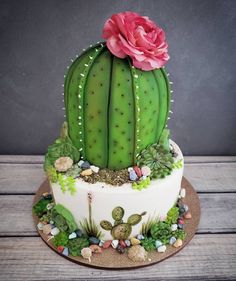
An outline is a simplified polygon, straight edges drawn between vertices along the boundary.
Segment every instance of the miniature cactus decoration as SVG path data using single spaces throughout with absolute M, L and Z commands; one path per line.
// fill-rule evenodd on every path
M 119 169 L 126 168 L 135 164 L 137 155 L 150 144 L 158 142 L 162 133 L 166 126 L 169 110 L 170 100 L 170 88 L 167 74 L 163 68 L 155 69 L 151 71 L 143 71 L 132 66 L 129 58 L 120 59 L 111 54 L 105 43 L 95 45 L 84 52 L 72 63 L 65 78 L 64 91 L 65 106 L 68 125 L 69 135 L 73 143 L 81 153 L 82 157 L 97 166 L 102 168 Z
M 134 214 L 128 217 L 127 222 L 123 222 L 124 210 L 122 207 L 118 206 L 113 209 L 112 213 L 112 217 L 114 220 L 114 225 L 113 227 L 112 223 L 106 220 L 101 220 L 100 225 L 104 230 L 111 231 L 111 235 L 112 235 L 114 239 L 123 240 L 128 239 L 132 231 L 132 226 L 136 225 L 137 224 L 142 220 L 142 216 L 143 216 L 147 213 L 145 212 L 144 212 L 140 214 Z

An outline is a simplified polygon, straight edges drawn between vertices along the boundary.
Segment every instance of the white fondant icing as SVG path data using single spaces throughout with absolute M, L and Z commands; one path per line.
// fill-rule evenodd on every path
M 114 221 L 111 214 L 113 209 L 118 206 L 121 206 L 125 211 L 123 221 L 126 222 L 128 217 L 133 214 L 140 214 L 144 211 L 148 213 L 142 217 L 142 221 L 138 224 L 132 227 L 132 231 L 131 236 L 135 236 L 140 233 L 142 223 L 147 221 L 151 217 L 165 218 L 169 210 L 177 201 L 181 186 L 181 182 L 183 174 L 183 166 L 182 168 L 173 170 L 171 174 L 163 179 L 152 180 L 150 184 L 147 188 L 140 191 L 133 189 L 130 183 L 123 184 L 122 186 L 114 186 L 100 182 L 93 184 L 87 183 L 80 179 L 76 179 L 76 186 L 77 192 L 71 196 L 69 192 L 63 193 L 58 183 L 52 183 L 51 186 L 54 198 L 56 203 L 59 203 L 70 210 L 74 217 L 74 218 L 80 228 L 80 222 L 89 217 L 88 193 L 92 193 L 92 218 L 101 230 L 103 234 L 103 239 L 113 239 L 109 231 L 103 230 L 100 226 L 100 220 L 109 220 L 113 226 Z M 171 143 L 178 155 L 176 161 L 183 159 L 182 153 L 178 146 L 171 140 Z

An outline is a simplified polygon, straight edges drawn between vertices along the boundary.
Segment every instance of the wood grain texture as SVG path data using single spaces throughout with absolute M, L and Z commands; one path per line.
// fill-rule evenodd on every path
M 185 168 L 184 173 L 185 177 L 192 183 L 194 187 L 197 192 L 236 192 L 236 162 L 229 162 L 227 163 L 200 163 L 185 164 Z M 0 166 L 0 194 L 9 194 L 13 193 L 22 194 L 22 193 L 29 194 L 35 193 L 40 185 L 45 179 L 45 175 L 43 169 L 42 164 L 10 164 L 2 163 Z
M 160 263 L 146 268 L 142 268 L 134 270 L 121 270 L 121 271 L 93 269 L 78 265 L 70 262 L 59 256 L 48 248 L 39 237 L 12 238 L 0 238 L 0 280 L 91 280 L 156 280 L 192 280 L 235 280 L 236 276 L 236 234 L 212 235 L 205 235 L 196 235 L 194 239 L 181 251 L 171 258 Z
M 198 232 L 205 233 L 236 232 L 236 210 L 235 206 L 236 198 L 236 194 L 201 194 L 199 195 L 201 206 L 201 218 Z M 34 196 L 30 195 L 2 195 L 0 198 L 0 210 L 5 215 L 1 217 L 0 232 L 0 236 L 10 236 L 23 235 L 21 236 L 37 235 L 33 222 L 31 214 L 31 210 Z

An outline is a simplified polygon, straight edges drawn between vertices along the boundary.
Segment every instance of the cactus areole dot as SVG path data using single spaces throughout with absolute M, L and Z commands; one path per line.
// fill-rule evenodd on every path
M 130 57 L 127 56 L 122 59 L 113 55 L 107 47 L 106 43 L 98 43 L 84 51 L 81 55 L 74 60 L 65 77 L 64 90 L 64 96 L 67 122 L 69 135 L 74 145 L 81 153 L 82 158 L 99 167 L 119 170 L 136 164 L 136 156 L 145 148 L 149 145 L 158 142 L 167 122 L 170 104 L 170 87 L 167 75 L 163 68 L 157 68 L 150 71 L 144 71 L 133 66 Z

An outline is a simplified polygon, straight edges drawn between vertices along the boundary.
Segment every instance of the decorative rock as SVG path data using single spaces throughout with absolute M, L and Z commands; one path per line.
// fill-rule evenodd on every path
M 54 167 L 55 167 L 57 171 L 61 172 L 65 172 L 72 167 L 73 163 L 73 160 L 69 157 L 61 157 L 57 159 L 54 163 Z
M 76 233 L 74 232 L 72 232 L 69 236 L 68 238 L 71 239 L 73 239 L 77 237 Z
M 88 161 L 84 161 L 81 165 L 81 168 L 84 170 L 86 170 L 90 168 L 90 163 Z
M 130 247 L 131 243 L 130 240 L 126 239 L 128 240 L 125 240 L 125 243 L 127 247 Z
M 178 228 L 181 229 L 185 228 L 184 227 L 184 225 L 182 224 L 178 224 Z
M 86 247 L 87 248 L 83 248 L 81 251 L 81 254 L 84 259 L 88 259 L 89 261 L 90 262 L 91 262 L 92 250 L 90 248 Z
M 125 242 L 126 241 L 120 240 L 119 242 L 119 246 L 120 245 L 124 248 L 128 247 L 127 246 Z
M 183 243 L 181 239 L 177 239 L 175 243 L 172 245 L 177 248 L 178 247 L 182 246 Z
M 180 193 L 181 198 L 185 198 L 186 194 L 186 189 L 185 188 L 181 188 Z
M 55 227 L 51 230 L 51 234 L 54 236 L 57 235 L 60 231 L 57 227 Z
M 176 242 L 176 238 L 172 236 L 169 241 L 169 244 L 172 245 Z
M 100 241 L 100 240 L 95 237 L 89 237 L 89 240 L 90 244 L 94 245 L 98 245 Z
M 112 240 L 112 243 L 111 244 L 114 249 L 116 249 L 119 243 L 119 240 Z
M 87 170 L 83 170 L 80 175 L 83 176 L 89 176 L 93 174 L 91 173 L 93 173 L 91 169 L 85 169 Z
M 145 176 L 150 176 L 151 172 L 151 169 L 147 166 L 143 166 L 141 169 L 142 175 Z
M 129 167 L 128 169 L 128 173 L 129 172 L 133 171 L 133 167 Z
M 147 176 L 143 176 L 139 179 L 142 180 L 146 180 L 147 178 Z
M 112 240 L 108 240 L 106 241 L 105 241 L 102 247 L 105 249 L 109 248 L 112 242 Z
M 52 194 L 51 194 L 47 192 L 46 192 L 42 194 L 43 198 L 48 199 L 52 199 Z
M 178 219 L 178 224 L 184 224 L 185 223 L 183 219 L 181 218 Z
M 41 232 L 43 229 L 44 224 L 41 222 L 40 221 L 37 225 L 37 227 Z
M 166 246 L 164 245 L 160 246 L 159 246 L 157 250 L 159 253 L 164 253 L 166 250 Z
M 185 210 L 183 206 L 181 205 L 179 208 L 179 212 L 180 216 L 184 214 L 185 212 Z
M 178 227 L 178 225 L 176 224 L 172 224 L 171 227 L 171 231 L 176 231 Z
M 137 166 L 134 166 L 133 168 L 137 176 L 140 178 L 142 175 L 141 169 Z
M 118 253 L 119 252 L 120 254 L 124 254 L 125 252 L 125 247 L 124 247 L 119 244 L 116 249 Z
M 156 239 L 155 244 L 156 249 L 157 249 L 164 244 L 159 240 L 157 240 Z
M 100 240 L 99 245 L 101 247 L 104 245 L 105 241 L 104 240 Z
M 63 252 L 64 248 L 63 246 L 58 246 L 57 249 L 58 252 L 61 253 Z
M 138 177 L 134 170 L 133 170 L 129 172 L 129 177 L 131 181 L 135 181 L 139 178 Z
M 49 224 L 50 223 L 52 225 L 54 225 L 54 221 L 50 220 Z
M 85 161 L 81 160 L 78 162 L 78 166 L 81 167 L 84 162 Z
M 139 245 L 140 244 L 140 240 L 137 239 L 133 237 L 130 239 L 132 245 L 135 246 L 135 245 Z
M 139 240 L 143 240 L 144 238 L 145 237 L 141 234 L 138 234 L 136 238 Z
M 189 209 L 188 205 L 187 204 L 183 204 L 182 206 L 184 209 L 186 213 Z
M 189 211 L 185 213 L 184 216 L 185 219 L 191 219 L 192 217 L 191 213 Z
M 97 245 L 90 245 L 89 247 L 92 251 L 92 253 L 102 253 L 102 249 Z
M 47 204 L 46 208 L 48 209 L 46 210 L 51 210 L 53 208 L 54 204 L 55 203 L 49 203 L 50 204 Z
M 81 230 L 79 229 L 75 231 L 75 232 L 77 236 L 77 237 L 81 238 L 83 234 Z
M 94 173 L 98 173 L 99 171 L 99 167 L 92 165 L 91 164 L 90 168 Z
M 69 256 L 69 251 L 67 247 L 65 247 L 62 253 L 63 255 L 68 256 Z
M 136 262 L 140 262 L 145 261 L 147 257 L 147 253 L 144 248 L 140 245 L 136 245 L 129 248 L 128 252 L 128 256 L 132 261 Z
M 42 231 L 43 229 L 43 233 L 47 235 L 51 233 L 52 227 L 50 224 L 46 224 L 45 226 L 44 224 Z

